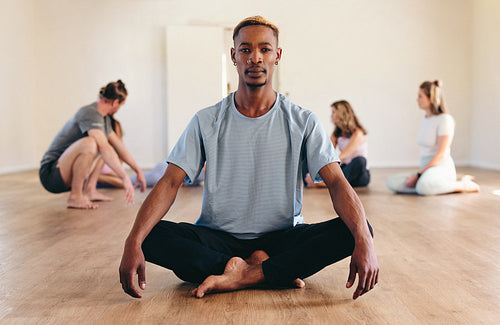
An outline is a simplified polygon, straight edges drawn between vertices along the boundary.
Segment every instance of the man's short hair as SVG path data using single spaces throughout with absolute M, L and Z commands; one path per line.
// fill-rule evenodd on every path
M 233 42 L 237 36 L 239 32 L 243 27 L 255 25 L 259 25 L 266 26 L 272 29 L 275 36 L 278 42 L 278 40 L 279 30 L 276 25 L 261 16 L 254 16 L 243 19 L 234 29 L 233 32 Z

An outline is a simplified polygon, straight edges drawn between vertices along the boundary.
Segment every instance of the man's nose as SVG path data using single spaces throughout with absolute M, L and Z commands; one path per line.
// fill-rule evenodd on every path
M 254 54 L 252 55 L 251 55 L 247 61 L 247 64 L 253 63 L 254 64 L 262 63 L 262 57 L 258 54 Z

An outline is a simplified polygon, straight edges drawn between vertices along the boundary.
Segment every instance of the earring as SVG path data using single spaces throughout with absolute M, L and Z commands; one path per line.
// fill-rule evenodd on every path
M 275 63 L 276 67 L 279 63 L 277 60 Z
M 237 63 L 235 62 L 232 63 L 234 64 L 232 65 L 237 66 Z

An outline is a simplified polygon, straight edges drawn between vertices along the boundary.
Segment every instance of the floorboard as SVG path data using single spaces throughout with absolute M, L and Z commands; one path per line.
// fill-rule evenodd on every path
M 372 169 L 372 183 L 366 188 L 357 189 L 375 233 L 375 245 L 381 269 L 379 284 L 373 291 L 354 302 L 351 298 L 353 290 L 345 289 L 349 262 L 348 258 L 327 268 L 305 280 L 307 288 L 274 290 L 260 288 L 212 295 L 199 300 L 190 295 L 193 285 L 178 280 L 173 273 L 147 263 L 147 288 L 141 300 L 134 299 L 124 294 L 119 283 L 118 269 L 124 242 L 139 208 L 147 193 L 136 193 L 136 204 L 126 205 L 121 190 L 105 189 L 104 193 L 114 198 L 114 202 L 100 203 L 99 209 L 88 211 L 65 209 L 67 194 L 50 194 L 43 189 L 38 180 L 37 170 L 0 175 L 0 323 L 7 324 L 320 324 L 500 324 L 500 196 L 493 193 L 500 190 L 500 172 L 475 168 L 459 168 L 458 173 L 473 174 L 481 187 L 481 193 L 444 195 L 431 197 L 392 194 L 384 185 L 387 176 L 407 169 Z M 168 220 L 193 222 L 200 211 L 202 187 L 181 188 L 174 206 L 167 216 Z M 335 216 L 326 189 L 305 189 L 303 213 L 307 222 L 319 222 Z

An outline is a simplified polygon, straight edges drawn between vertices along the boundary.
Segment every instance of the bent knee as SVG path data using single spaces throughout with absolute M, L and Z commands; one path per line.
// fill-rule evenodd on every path
M 390 190 L 396 192 L 404 185 L 404 179 L 398 176 L 391 176 L 386 179 L 386 187 Z
M 88 136 L 78 140 L 82 142 L 80 144 L 82 153 L 87 154 L 96 155 L 98 152 L 98 148 L 97 141 L 92 137 Z
M 446 184 L 444 180 L 442 179 L 435 179 L 428 177 L 424 178 L 422 177 L 417 183 L 415 188 L 418 195 L 426 196 L 435 195 L 439 194 L 446 193 L 445 184 Z
M 355 165 L 360 167 L 364 169 L 366 169 L 366 167 L 367 161 L 365 157 L 359 156 L 352 159 L 351 164 L 355 164 Z

